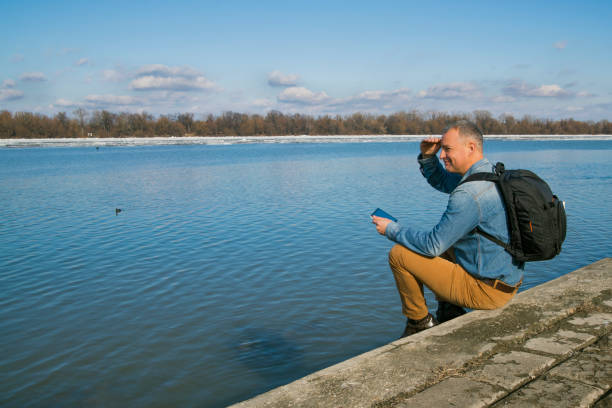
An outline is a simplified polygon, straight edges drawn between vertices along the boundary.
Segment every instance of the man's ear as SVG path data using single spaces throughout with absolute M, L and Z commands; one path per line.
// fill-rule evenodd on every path
M 473 154 L 477 149 L 476 143 L 474 141 L 470 140 L 468 140 L 467 146 L 469 153 L 469 154 Z

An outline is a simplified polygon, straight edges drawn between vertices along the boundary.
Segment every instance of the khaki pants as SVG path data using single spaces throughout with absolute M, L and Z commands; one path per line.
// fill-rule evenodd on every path
M 438 300 L 445 301 L 463 307 L 474 309 L 494 309 L 503 306 L 513 297 L 517 290 L 509 294 L 494 288 L 475 278 L 465 271 L 459 264 L 455 263 L 452 252 L 447 252 L 443 256 L 431 258 L 422 256 L 398 244 L 391 249 L 389 256 L 389 263 L 394 276 L 402 304 L 402 311 L 405 316 L 414 320 L 418 320 L 427 316 L 428 310 L 424 296 L 423 285 L 427 286 L 436 296 Z

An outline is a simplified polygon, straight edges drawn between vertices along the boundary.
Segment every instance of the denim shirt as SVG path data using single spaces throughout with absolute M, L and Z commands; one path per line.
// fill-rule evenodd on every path
M 457 186 L 463 179 L 476 172 L 494 172 L 494 167 L 486 158 L 477 162 L 463 175 L 447 172 L 436 156 L 425 158 L 418 156 L 422 174 L 433 187 L 442 192 L 450 194 L 447 207 L 438 224 L 431 231 L 420 231 L 408 226 L 403 226 L 396 222 L 389 223 L 384 234 L 390 239 L 413 251 L 428 257 L 439 256 L 452 246 L 457 261 L 468 273 L 477 278 L 485 278 L 498 279 L 510 285 L 515 285 L 523 278 L 524 263 L 514 263 L 511 255 L 500 246 L 477 234 L 471 232 L 476 226 L 505 242 L 508 242 L 508 232 L 507 221 L 503 202 L 495 184 L 487 181 L 474 181 Z

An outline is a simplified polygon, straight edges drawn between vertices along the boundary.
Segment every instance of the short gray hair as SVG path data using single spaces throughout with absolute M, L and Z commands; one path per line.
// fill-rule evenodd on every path
M 456 129 L 460 136 L 469 138 L 475 141 L 481 150 L 483 146 L 483 134 L 481 130 L 473 123 L 467 120 L 459 120 L 449 125 L 444 129 L 443 134 L 447 132 L 452 129 Z

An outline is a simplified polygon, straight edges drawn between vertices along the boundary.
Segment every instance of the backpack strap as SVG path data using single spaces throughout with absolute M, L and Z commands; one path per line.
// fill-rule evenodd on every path
M 503 163 L 499 162 L 495 165 L 495 173 L 485 172 L 481 172 L 475 173 L 469 176 L 464 180 L 459 183 L 458 185 L 468 182 L 473 181 L 487 181 L 498 182 L 501 180 L 502 176 L 505 171 L 505 167 Z
M 487 181 L 496 182 L 499 180 L 499 176 L 497 174 L 485 172 L 481 172 L 479 173 L 475 173 L 469 176 L 464 180 L 459 183 L 458 186 L 467 182 L 476 181 Z
M 506 250 L 511 253 L 512 250 L 510 245 L 489 234 L 484 231 L 478 226 L 471 231 L 471 233 L 477 233 L 488 239 L 498 245 L 502 247 Z
M 504 163 L 498 162 L 495 167 L 495 173 L 485 172 L 481 172 L 475 173 L 469 176 L 464 180 L 459 183 L 458 186 L 464 183 L 474 181 L 489 181 L 494 183 L 499 184 L 501 177 L 505 170 Z M 477 233 L 488 239 L 493 242 L 502 247 L 511 253 L 511 246 L 507 243 L 504 242 L 482 230 L 479 226 L 476 226 L 470 233 Z

